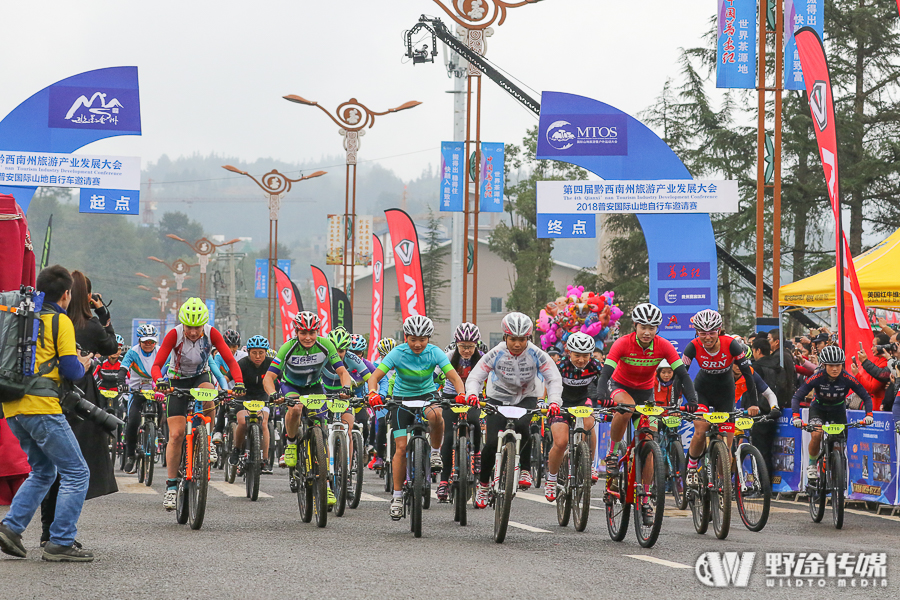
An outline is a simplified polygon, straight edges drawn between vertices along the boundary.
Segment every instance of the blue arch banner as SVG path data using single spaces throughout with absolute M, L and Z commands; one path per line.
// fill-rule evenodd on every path
M 137 66 L 122 66 L 89 71 L 63 79 L 39 91 L 20 104 L 0 122 L 0 151 L 71 153 L 94 141 L 122 135 L 141 135 L 140 105 Z M 0 185 L 0 194 L 12 194 L 26 213 L 32 197 L 38 187 L 8 186 Z
M 691 174 L 671 148 L 651 130 L 635 118 L 612 106 L 590 98 L 561 92 L 544 92 L 542 96 L 537 158 L 562 161 L 580 166 L 607 180 L 692 179 Z M 680 353 L 695 335 L 688 319 L 703 308 L 718 308 L 716 245 L 709 214 L 638 214 L 638 218 L 644 234 L 649 254 L 649 300 L 660 307 L 665 317 L 659 333 L 675 344 Z

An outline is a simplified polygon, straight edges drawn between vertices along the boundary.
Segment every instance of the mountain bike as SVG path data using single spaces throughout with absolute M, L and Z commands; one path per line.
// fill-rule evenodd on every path
M 772 420 L 766 415 L 758 415 L 754 417 L 741 416 L 735 419 L 735 436 L 733 441 L 734 471 L 733 477 L 734 495 L 737 500 L 738 511 L 742 521 L 749 531 L 760 532 L 766 525 L 770 509 L 772 492 L 768 470 L 761 452 L 749 442 L 749 433 L 756 421 Z M 745 410 L 739 412 L 745 415 Z
M 224 471 L 224 478 L 227 483 L 233 484 L 238 474 L 238 463 L 232 463 L 229 459 L 235 451 L 235 441 L 237 425 L 237 413 L 241 406 L 240 401 L 232 401 L 225 404 L 226 416 L 226 421 L 223 439 L 221 445 L 222 450 L 219 454 L 219 460 L 223 461 L 221 467 Z
M 351 403 L 356 416 L 351 434 L 353 443 L 353 450 L 350 463 L 348 495 L 348 507 L 352 509 L 356 509 L 361 499 L 363 482 L 363 477 L 367 462 L 365 443 L 363 435 L 363 425 L 358 416 L 365 404 L 364 399 L 360 399 Z
M 691 510 L 694 527 L 698 534 L 705 534 L 712 519 L 715 534 L 718 539 L 725 539 L 729 533 L 732 502 L 731 468 L 730 453 L 725 442 L 726 434 L 734 431 L 734 423 L 729 421 L 732 417 L 732 413 L 722 412 L 702 413 L 702 418 L 711 424 L 705 435 L 708 441 L 701 458 L 698 473 L 698 487 L 688 487 L 688 503 Z M 697 418 L 697 414 L 681 413 L 687 418 Z
M 233 470 L 242 475 L 245 483 L 246 495 L 251 501 L 256 501 L 258 497 L 262 462 L 262 447 L 263 439 L 260 414 L 267 405 L 267 401 L 257 400 L 232 400 L 229 405 L 238 407 L 238 411 L 245 409 L 248 413 L 245 419 L 246 432 L 243 447 L 238 449 L 240 453 L 236 464 L 232 465 L 229 454 L 226 466 L 227 471 L 226 475 L 231 477 L 233 482 Z
M 331 482 L 331 488 L 336 500 L 334 511 L 335 516 L 342 517 L 346 509 L 350 479 L 350 435 L 347 424 L 342 420 L 342 416 L 351 406 L 351 400 L 334 397 L 330 397 L 326 402 L 330 417 L 328 425 L 327 444 L 328 451 L 329 471 Z
M 671 491 L 675 506 L 682 511 L 687 508 L 687 499 L 685 478 L 686 470 L 686 458 L 679 430 L 682 420 L 679 415 L 664 415 L 661 419 L 664 426 L 658 432 L 659 445 L 664 461 L 667 486 Z
M 565 407 L 563 415 L 569 424 L 569 435 L 568 446 L 561 462 L 557 480 L 557 490 L 556 505 L 559 525 L 563 527 L 567 526 L 571 515 L 575 530 L 580 532 L 585 530 L 589 518 L 591 489 L 593 484 L 592 477 L 590 448 L 584 438 L 590 439 L 590 432 L 584 429 L 584 418 L 593 415 L 593 409 L 587 406 Z
M 298 457 L 297 465 L 291 474 L 298 499 L 298 505 L 302 522 L 309 523 L 315 515 L 317 527 L 326 527 L 328 509 L 327 505 L 328 465 L 326 435 L 328 418 L 327 413 L 318 412 L 325 406 L 328 397 L 323 394 L 300 395 L 292 392 L 285 395 L 285 405 L 292 406 L 299 404 L 303 405 L 297 443 Z
M 488 503 L 494 510 L 494 519 L 493 540 L 497 543 L 503 543 L 507 532 L 512 501 L 516 494 L 520 470 L 520 461 L 521 435 L 516 430 L 517 420 L 527 415 L 546 414 L 546 408 L 528 409 L 516 406 L 493 405 L 482 402 L 481 406 L 486 413 L 502 415 L 506 420 L 505 428 L 498 432 L 498 443 Z M 590 482 L 590 473 L 587 474 Z
M 847 475 L 847 462 L 845 454 L 847 438 L 847 429 L 865 427 L 861 421 L 848 424 L 828 423 L 821 425 L 804 423 L 801 428 L 811 433 L 821 429 L 824 433 L 821 450 L 815 466 L 819 475 L 816 481 L 807 483 L 809 512 L 813 522 L 819 523 L 824 515 L 826 500 L 830 492 L 831 498 L 833 524 L 836 529 L 841 529 L 843 524 L 845 494 L 848 486 Z
M 131 394 L 141 394 L 144 399 L 141 415 L 141 422 L 137 435 L 137 444 L 135 450 L 135 466 L 137 470 L 139 483 L 144 483 L 147 487 L 151 487 L 159 444 L 157 425 L 160 418 L 159 407 L 152 390 L 144 389 L 142 390 L 133 390 Z
M 607 475 L 604 499 L 608 533 L 613 541 L 623 541 L 628 527 L 629 511 L 633 506 L 635 531 L 639 544 L 644 548 L 652 547 L 658 539 L 663 519 L 665 498 L 665 470 L 660 448 L 654 438 L 651 419 L 662 414 L 667 409 L 655 406 L 652 400 L 647 405 L 622 405 L 607 409 L 595 409 L 599 419 L 617 413 L 631 413 L 636 410 L 640 415 L 633 434 L 630 426 L 626 430 L 627 446 L 622 450 L 622 444 L 618 444 L 618 475 Z M 652 512 L 652 518 L 645 524 L 644 505 L 649 506 L 648 512 Z M 643 471 L 650 469 L 649 478 Z
M 117 454 L 120 458 L 119 470 L 123 470 L 124 464 L 124 434 L 125 426 L 119 425 L 114 433 L 110 433 L 108 446 L 111 462 L 115 465 Z M 119 416 L 120 412 L 118 408 L 119 402 L 121 395 L 117 390 L 106 390 L 100 389 L 101 395 L 107 399 L 107 413 Z
M 475 475 L 473 465 L 474 440 L 475 432 L 468 420 L 469 410 L 474 407 L 466 405 L 461 405 L 445 399 L 441 404 L 444 408 L 449 408 L 457 417 L 452 424 L 453 432 L 451 439 L 453 444 L 452 455 L 452 469 L 450 477 L 450 501 L 454 506 L 454 520 L 461 526 L 467 526 L 467 506 L 475 486 Z M 450 425 L 445 422 L 445 427 Z
M 534 482 L 533 485 L 535 489 L 539 488 L 546 469 L 546 462 L 549 449 L 552 445 L 549 427 L 546 427 L 546 421 L 544 416 L 540 414 L 535 414 L 532 418 L 529 431 L 531 439 L 531 461 L 530 472 Z

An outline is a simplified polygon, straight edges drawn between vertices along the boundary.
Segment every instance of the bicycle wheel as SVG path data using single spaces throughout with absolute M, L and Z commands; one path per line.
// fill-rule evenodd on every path
M 395 450 L 393 436 L 387 442 L 385 461 L 384 459 L 384 466 L 382 470 L 384 474 L 384 492 L 389 493 L 393 491 L 393 481 L 392 464 L 394 452 Z
M 205 515 L 209 477 L 209 439 L 205 424 L 201 423 L 198 427 L 194 427 L 193 452 L 193 469 L 192 478 L 189 484 L 189 522 L 191 529 L 197 530 L 201 528 Z
M 349 482 L 348 505 L 350 509 L 356 509 L 361 499 L 364 472 L 366 464 L 365 459 L 365 450 L 363 436 L 359 431 L 354 430 L 352 438 L 353 440 L 353 451 L 351 456 L 351 460 Z
M 821 454 L 815 468 L 820 476 L 813 482 L 808 482 L 807 487 L 809 512 L 812 520 L 816 523 L 821 522 L 824 515 L 827 493 L 825 488 L 826 482 L 826 478 L 823 466 L 823 459 Z
M 686 462 L 685 455 L 682 444 L 679 440 L 674 440 L 670 445 L 667 454 L 668 462 L 670 470 L 672 493 L 675 504 L 678 509 L 683 510 L 687 508 L 687 498 L 685 481 L 684 477 L 686 472 Z
M 730 456 L 724 443 L 719 440 L 714 440 L 709 449 L 710 471 L 712 478 L 709 500 L 712 516 L 712 521 L 715 534 L 718 539 L 725 539 L 729 533 L 732 502 L 732 496 Z
M 493 540 L 497 543 L 502 543 L 505 539 L 508 526 L 511 504 L 516 485 L 515 476 L 515 470 L 516 450 L 514 442 L 508 440 L 505 444 L 501 453 L 499 469 L 499 477 L 500 489 L 494 500 L 494 525 Z
M 270 418 L 267 423 L 267 427 L 269 435 L 269 442 L 267 450 L 268 462 L 270 469 L 274 462 L 274 458 L 281 455 L 275 455 L 275 445 L 276 447 L 275 438 L 275 429 L 273 421 L 271 419 L 271 413 Z
M 660 532 L 664 514 L 665 502 L 665 476 L 661 450 L 656 442 L 652 439 L 643 441 L 639 448 L 639 459 L 635 467 L 636 477 L 640 477 L 646 464 L 653 463 L 648 484 L 644 485 L 642 494 L 635 498 L 634 508 L 635 532 L 641 547 L 648 548 L 653 546 L 657 540 Z M 644 520 L 643 507 L 644 503 L 649 504 L 652 511 L 652 520 L 648 523 Z
M 261 469 L 261 443 L 262 437 L 259 423 L 250 423 L 248 429 L 245 443 L 248 450 L 248 456 L 244 468 L 244 475 L 246 491 L 246 496 L 255 502 L 258 498 Z
M 844 500 L 846 485 L 846 475 L 845 458 L 842 452 L 839 451 L 839 446 L 835 446 L 831 454 L 831 472 L 827 482 L 830 482 L 833 523 L 836 529 L 841 529 L 843 524 L 844 512 Z
M 573 517 L 573 523 L 575 530 L 581 532 L 585 530 L 589 517 L 592 482 L 590 453 L 587 443 L 583 441 L 577 444 L 574 464 L 575 472 L 574 488 L 570 494 Z
M 422 534 L 422 512 L 425 498 L 428 491 L 426 487 L 426 479 L 430 478 L 430 453 L 425 438 L 415 436 L 412 440 L 412 447 L 407 457 L 407 461 L 410 466 L 411 495 L 410 500 L 410 527 L 415 537 L 419 538 Z
M 327 525 L 327 496 L 328 474 L 328 461 L 326 457 L 325 444 L 326 444 L 322 427 L 316 426 L 311 429 L 310 446 L 312 469 L 312 479 L 311 483 L 313 500 L 313 513 L 315 517 L 317 526 L 321 528 Z
M 179 479 L 176 496 L 176 508 L 175 513 L 177 524 L 183 524 L 187 523 L 189 515 L 188 486 L 185 476 L 186 470 L 186 459 L 187 449 L 186 438 L 182 445 L 182 450 L 179 470 L 178 475 Z
M 558 488 L 556 502 L 556 509 L 559 526 L 566 527 L 569 523 L 572 507 L 569 480 L 569 462 L 570 454 L 568 448 L 564 454 L 557 475 Z
M 336 498 L 336 503 L 333 510 L 336 517 L 341 517 L 346 509 L 349 479 L 348 462 L 346 442 L 343 436 L 339 435 L 335 437 L 334 448 L 334 472 L 332 480 L 332 491 Z
M 146 458 L 145 450 L 147 443 L 145 426 L 141 426 L 138 432 L 134 454 L 135 467 L 138 477 L 138 483 L 144 483 L 145 478 L 144 465 Z
M 470 475 L 471 459 L 469 453 L 469 441 L 467 436 L 458 437 L 457 444 L 457 449 L 455 454 L 457 479 L 454 497 L 455 509 L 455 516 L 454 520 L 458 522 L 460 526 L 467 526 L 467 505 L 470 493 L 469 483 Z
M 112 464 L 115 465 L 120 435 L 120 431 L 121 427 L 117 427 L 115 434 L 110 434 L 109 447 L 108 445 L 109 450 L 110 458 Z
M 695 529 L 698 534 L 705 534 L 708 529 L 711 518 L 711 511 L 709 493 L 707 485 L 708 480 L 707 475 L 707 470 L 705 465 L 706 457 L 700 460 L 700 467 L 697 474 L 698 478 L 698 486 L 696 489 L 692 488 L 687 490 L 688 499 L 688 503 L 692 513 L 692 519 Z
M 230 458 L 234 450 L 235 431 L 237 426 L 236 423 L 231 422 L 227 427 L 223 446 L 224 450 L 222 454 L 224 454 L 226 461 L 224 465 L 225 477 L 225 481 L 231 484 L 233 484 L 235 480 L 237 471 L 237 465 L 231 463 Z
M 306 469 L 307 462 L 306 453 L 307 445 L 305 441 L 301 439 L 298 442 L 298 468 L 291 468 L 289 474 L 292 478 L 293 483 L 296 489 L 301 521 L 308 524 L 312 518 L 312 513 L 313 501 L 312 496 L 313 492 Z
M 168 425 L 164 419 L 158 431 L 157 448 L 157 457 L 160 462 L 162 467 L 166 467 L 167 465 L 166 451 L 168 439 Z
M 627 474 L 628 468 L 627 462 L 617 476 L 607 479 L 607 487 L 604 499 L 607 526 L 610 537 L 613 541 L 622 541 L 626 534 L 630 517 L 630 507 L 627 501 L 627 495 L 628 479 Z M 621 449 L 618 454 L 621 456 Z
M 148 421 L 145 425 L 145 444 L 141 449 L 144 484 L 149 488 L 152 483 L 154 471 L 154 467 L 156 460 L 156 429 L 155 425 L 152 421 Z
M 767 469 L 763 458 L 759 450 L 750 444 L 741 444 L 739 452 L 738 475 L 743 475 L 744 483 L 740 484 L 740 477 L 736 480 L 738 513 L 748 530 L 757 532 L 763 529 L 767 522 L 771 500 L 771 489 Z
M 534 483 L 534 489 L 538 488 L 541 484 L 543 476 L 543 439 L 539 431 L 531 434 L 531 463 L 530 470 Z

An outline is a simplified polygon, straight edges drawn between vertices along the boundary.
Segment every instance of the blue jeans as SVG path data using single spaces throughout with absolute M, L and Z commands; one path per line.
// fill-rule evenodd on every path
M 71 428 L 63 415 L 17 415 L 6 420 L 26 455 L 32 471 L 15 496 L 3 523 L 19 535 L 25 530 L 59 473 L 60 477 L 60 487 L 56 507 L 55 518 L 50 528 L 50 542 L 64 546 L 71 546 L 75 540 L 77 530 L 76 525 L 81 513 L 89 483 L 89 470 Z

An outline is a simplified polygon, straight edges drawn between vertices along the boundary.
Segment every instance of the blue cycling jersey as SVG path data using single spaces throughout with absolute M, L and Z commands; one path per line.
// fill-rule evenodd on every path
M 863 400 L 866 413 L 872 413 L 872 398 L 858 380 L 845 370 L 840 373 L 837 378 L 831 379 L 827 374 L 824 368 L 819 369 L 799 386 L 792 400 L 792 411 L 795 415 L 800 413 L 800 400 L 807 396 L 813 390 L 815 394 L 815 402 L 826 408 L 843 407 L 847 396 L 852 390 Z

